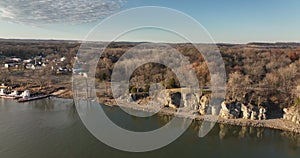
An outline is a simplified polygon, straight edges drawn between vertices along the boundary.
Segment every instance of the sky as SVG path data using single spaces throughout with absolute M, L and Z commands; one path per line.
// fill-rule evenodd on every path
M 214 41 L 221 43 L 237 43 L 260 42 L 300 42 L 300 8 L 300 1 L 296 0 L 251 0 L 246 1 L 238 0 L 71 0 L 2 0 L 0 3 L 0 38 L 44 39 L 48 39 L 85 40 L 88 34 L 96 25 L 112 15 L 130 8 L 145 6 L 156 6 L 165 7 L 177 10 L 193 18 L 205 28 Z M 118 39 L 124 41 L 183 42 L 172 33 L 145 29 L 133 33 Z M 119 19 L 121 25 L 111 25 L 108 32 L 118 31 L 123 25 L 129 25 L 128 19 Z M 178 25 L 183 31 L 192 34 L 195 32 L 189 24 L 179 22 Z M 104 34 L 97 39 L 105 41 L 108 35 Z M 153 13 L 154 16 L 159 13 Z M 147 16 L 145 19 L 150 20 Z

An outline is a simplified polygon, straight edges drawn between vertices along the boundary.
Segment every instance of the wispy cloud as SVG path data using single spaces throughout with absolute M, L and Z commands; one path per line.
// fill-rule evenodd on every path
M 18 23 L 38 25 L 41 24 L 64 23 L 77 24 L 93 22 L 105 17 L 113 13 L 122 7 L 123 4 L 125 3 L 124 0 L 1 0 L 0 5 L 0 19 L 3 20 Z

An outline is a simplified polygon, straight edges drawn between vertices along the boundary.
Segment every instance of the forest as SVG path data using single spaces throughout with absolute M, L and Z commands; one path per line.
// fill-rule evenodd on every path
M 250 43 L 248 44 L 217 44 L 225 65 L 227 86 L 226 91 L 226 100 L 231 101 L 238 101 L 246 104 L 250 103 L 255 106 L 262 106 L 266 108 L 270 111 L 282 112 L 283 108 L 295 105 L 299 107 L 300 103 L 299 93 L 300 85 L 300 44 L 294 43 Z M 71 41 L 2 41 L 0 43 L 0 49 L 1 63 L 5 63 L 5 58 L 10 57 L 19 57 L 23 59 L 31 58 L 38 55 L 46 58 L 50 58 L 56 55 L 65 56 L 71 63 L 80 47 L 81 42 Z M 155 63 L 147 63 L 137 68 L 130 77 L 130 92 L 148 92 L 151 83 L 161 83 L 167 88 L 176 88 L 180 87 L 179 81 L 174 73 L 169 68 L 164 65 Z M 176 44 L 167 44 L 178 51 L 188 58 L 190 66 L 196 74 L 200 87 L 209 87 L 211 78 L 208 66 L 215 67 L 220 66 L 216 63 L 212 62 L 206 62 L 200 51 L 192 44 L 182 43 Z M 122 43 L 110 43 L 107 47 L 99 60 L 95 77 L 98 82 L 110 82 L 112 73 L 115 65 L 125 52 L 142 43 L 134 43 L 124 42 Z M 151 48 L 151 51 L 160 51 L 160 48 Z

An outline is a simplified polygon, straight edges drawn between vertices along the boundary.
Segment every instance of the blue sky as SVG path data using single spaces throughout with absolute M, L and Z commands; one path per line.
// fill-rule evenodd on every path
M 80 23 L 70 23 L 70 19 L 74 19 L 74 17 L 58 19 L 60 15 L 54 14 L 55 20 L 49 20 L 42 24 L 35 24 L 40 21 L 35 19 L 34 15 L 39 14 L 43 8 L 37 9 L 38 5 L 26 6 L 33 10 L 38 10 L 37 14 L 32 14 L 33 18 L 23 17 L 25 11 L 21 11 L 23 5 L 15 4 L 11 8 L 9 0 L 7 4 L 0 3 L 0 9 L 4 8 L 0 14 L 0 38 L 19 38 L 42 39 L 73 39 L 82 40 L 92 28 L 104 18 L 113 13 L 134 7 L 145 6 L 159 6 L 171 8 L 186 13 L 195 19 L 206 28 L 216 42 L 239 43 L 244 43 L 256 41 L 261 42 L 275 42 L 279 41 L 286 42 L 300 42 L 300 8 L 300 1 L 294 0 L 253 0 L 249 1 L 235 0 L 127 0 L 121 4 L 119 9 L 114 3 L 104 6 L 106 9 L 108 5 L 113 12 L 104 15 L 105 11 L 101 10 L 101 14 L 91 15 L 96 16 L 105 15 L 100 19 L 95 21 L 95 17 L 92 18 L 86 17 L 74 20 L 80 20 Z M 148 39 L 139 36 L 135 36 L 124 40 L 129 40 L 138 41 Z M 165 37 L 161 40 L 166 42 L 171 41 L 176 42 L 176 40 L 172 40 L 173 36 Z M 95 9 L 99 10 L 104 5 L 100 5 Z M 182 26 L 189 31 L 189 26 Z M 71 16 L 64 12 L 63 16 Z M 118 29 L 118 26 L 111 26 L 115 29 Z M 147 31 L 141 35 L 147 36 Z M 10 10 L 8 9 L 15 7 L 15 9 Z M 93 21 L 86 21 L 91 18 Z M 94 0 L 95 5 L 98 0 Z M 10 17 L 10 14 L 15 15 Z M 148 36 L 151 36 L 149 32 Z

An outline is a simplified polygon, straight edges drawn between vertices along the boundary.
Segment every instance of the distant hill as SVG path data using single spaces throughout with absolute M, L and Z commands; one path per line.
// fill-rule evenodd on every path
M 269 43 L 263 43 L 255 42 L 251 42 L 253 43 L 248 43 L 247 46 L 254 47 L 262 47 L 277 48 L 295 48 L 300 47 L 300 43 L 290 42 L 285 42 L 287 43 L 283 42 Z
M 54 40 L 48 39 L 50 40 L 38 39 L 8 39 L 0 38 L 0 42 L 15 42 L 30 43 L 57 43 L 61 42 L 68 43 L 77 43 L 80 41 L 76 40 Z
M 252 42 L 245 44 L 227 43 L 216 43 L 216 45 L 221 46 L 231 47 L 232 46 L 242 45 L 250 47 L 264 47 L 283 48 L 293 48 L 300 47 L 300 43 L 294 42 L 277 42 L 273 43 L 263 42 Z M 81 43 L 81 41 L 79 40 L 64 40 L 46 39 L 10 39 L 0 38 L 0 42 L 16 42 L 35 43 L 58 43 L 62 42 L 67 43 Z M 112 42 L 116 44 L 127 45 L 136 45 L 146 43 L 153 43 L 151 42 L 144 41 L 138 42 L 123 41 L 120 41 L 116 42 Z M 184 45 L 188 43 L 169 43 L 171 44 L 175 44 Z M 198 43 L 196 44 L 200 44 L 202 43 Z

